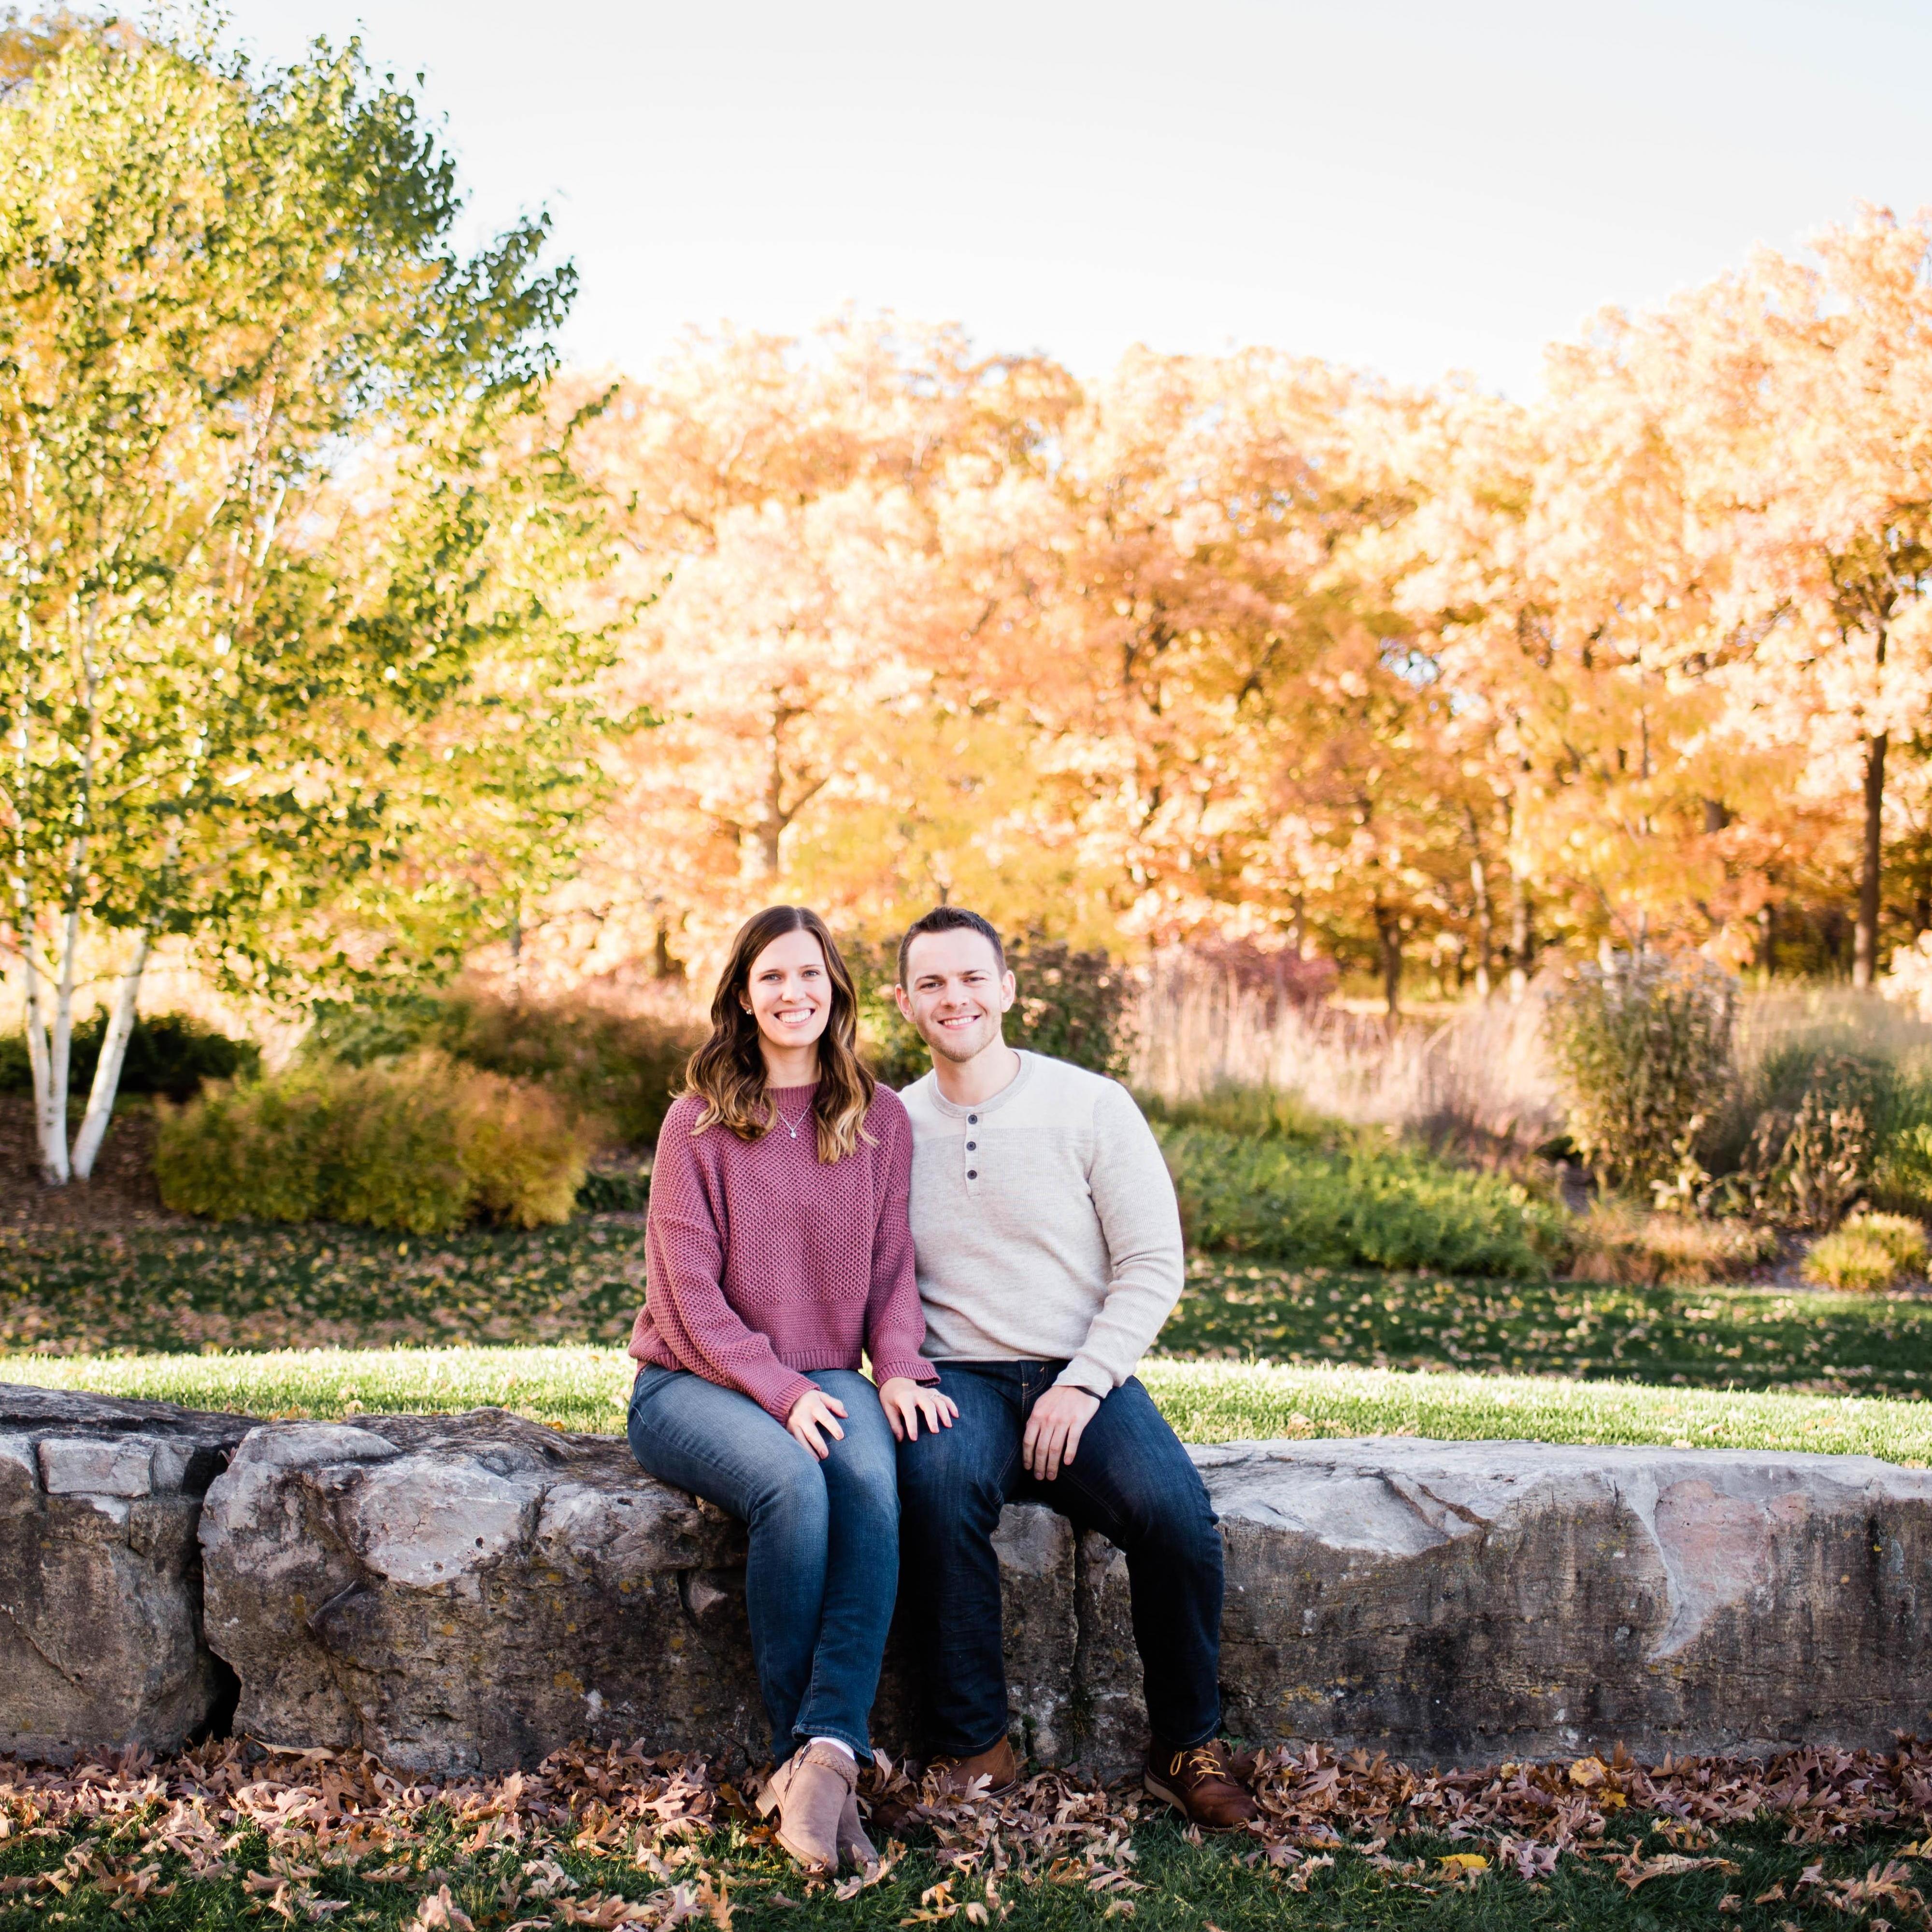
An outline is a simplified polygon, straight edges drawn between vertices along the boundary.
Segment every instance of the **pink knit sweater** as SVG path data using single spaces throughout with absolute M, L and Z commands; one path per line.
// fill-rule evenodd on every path
M 718 1125 L 692 1133 L 702 1103 L 692 1096 L 674 1102 L 660 1132 L 652 1172 L 646 1232 L 647 1300 L 634 1322 L 628 1352 L 640 1362 L 687 1370 L 748 1395 L 781 1422 L 812 1383 L 809 1370 L 860 1368 L 862 1348 L 878 1382 L 900 1376 L 931 1384 L 938 1372 L 920 1354 L 925 1330 L 914 1273 L 908 1208 L 913 1143 L 908 1114 L 896 1094 L 879 1089 L 866 1117 L 867 1138 L 834 1163 L 820 1162 L 808 1111 L 814 1088 L 779 1090 L 782 1115 L 800 1124 L 795 1138 L 783 1124 L 749 1143 Z

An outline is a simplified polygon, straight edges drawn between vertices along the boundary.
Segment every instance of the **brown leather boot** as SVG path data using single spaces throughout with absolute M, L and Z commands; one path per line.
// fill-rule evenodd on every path
M 1256 1818 L 1258 1810 L 1251 1794 L 1238 1779 L 1226 1745 L 1217 1738 L 1185 1748 L 1170 1748 L 1156 1739 L 1150 1744 L 1143 1784 L 1148 1794 L 1166 1801 L 1204 1832 L 1235 1829 Z
M 1010 1739 L 1004 1737 L 989 1749 L 963 1757 L 944 1754 L 935 1757 L 928 1768 L 928 1777 L 933 1780 L 940 1802 L 958 1802 L 974 1796 L 991 1798 L 1000 1796 L 1013 1789 L 1018 1780 L 1018 1766 Z M 971 1788 L 980 1780 L 986 1780 L 976 1793 Z

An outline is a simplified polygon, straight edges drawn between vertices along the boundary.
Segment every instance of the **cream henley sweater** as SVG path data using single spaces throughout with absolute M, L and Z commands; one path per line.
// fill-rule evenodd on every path
M 1184 1280 L 1183 1239 L 1174 1190 L 1157 1143 L 1131 1096 L 1119 1083 L 1054 1058 L 1021 1051 L 1019 1073 L 992 1099 L 970 1108 L 946 1100 L 931 1072 L 901 1093 L 914 1132 L 910 1206 L 917 1282 L 926 1322 L 923 1354 L 935 1360 L 1067 1360 L 1059 1380 L 1103 1397 L 1129 1377 L 1178 1300 Z

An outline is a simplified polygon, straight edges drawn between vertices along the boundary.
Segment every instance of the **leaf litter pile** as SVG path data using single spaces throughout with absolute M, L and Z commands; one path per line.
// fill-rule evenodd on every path
M 391 1770 L 365 1754 L 281 1751 L 229 1740 L 159 1761 L 140 1751 L 65 1771 L 0 1760 L 0 1916 L 26 1907 L 45 1923 L 109 1915 L 133 1923 L 183 1887 L 219 1886 L 264 1924 L 403 1924 L 412 1932 L 537 1932 L 538 1928 L 730 1926 L 736 1914 L 850 1901 L 876 1887 L 893 1886 L 900 1924 L 1001 1923 L 1042 1887 L 1077 1888 L 1098 1917 L 1131 1918 L 1145 1900 L 1133 1834 L 1144 1819 L 1168 1814 L 1125 1783 L 1108 1787 L 1064 1772 L 1040 1772 L 1001 1798 L 941 1804 L 886 1760 L 866 1780 L 880 1864 L 830 1880 L 806 1879 L 782 1856 L 741 1788 L 695 1756 L 572 1748 L 532 1772 L 436 1782 Z M 1364 1753 L 1340 1759 L 1318 1747 L 1263 1751 L 1249 1761 L 1263 1816 L 1250 1831 L 1216 1840 L 1224 1855 L 1265 1886 L 1303 1895 L 1342 1857 L 1406 1892 L 1466 1892 L 1502 1874 L 1541 1890 L 1566 1860 L 1594 1868 L 1629 1894 L 1659 1879 L 1740 1874 L 1724 1840 L 1744 1826 L 1778 1828 L 1802 1869 L 1748 1900 L 1760 1912 L 1828 1906 L 1837 1923 L 1931 1924 L 1932 1748 L 1904 1738 L 1891 1754 L 1808 1748 L 1758 1762 L 1683 1756 L 1646 1767 L 1625 1756 L 1426 1774 Z M 1868 1864 L 1862 1840 L 1914 1834 Z M 1739 1914 L 1747 1899 L 1726 1889 L 1716 1910 Z

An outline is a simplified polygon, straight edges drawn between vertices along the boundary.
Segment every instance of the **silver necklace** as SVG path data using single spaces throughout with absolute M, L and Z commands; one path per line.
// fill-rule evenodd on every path
M 794 1124 L 785 1114 L 774 1098 L 772 1103 L 778 1118 L 786 1126 L 791 1138 L 795 1141 L 798 1135 L 799 1126 L 812 1113 L 812 1107 L 810 1103 L 800 1115 L 797 1124 Z

